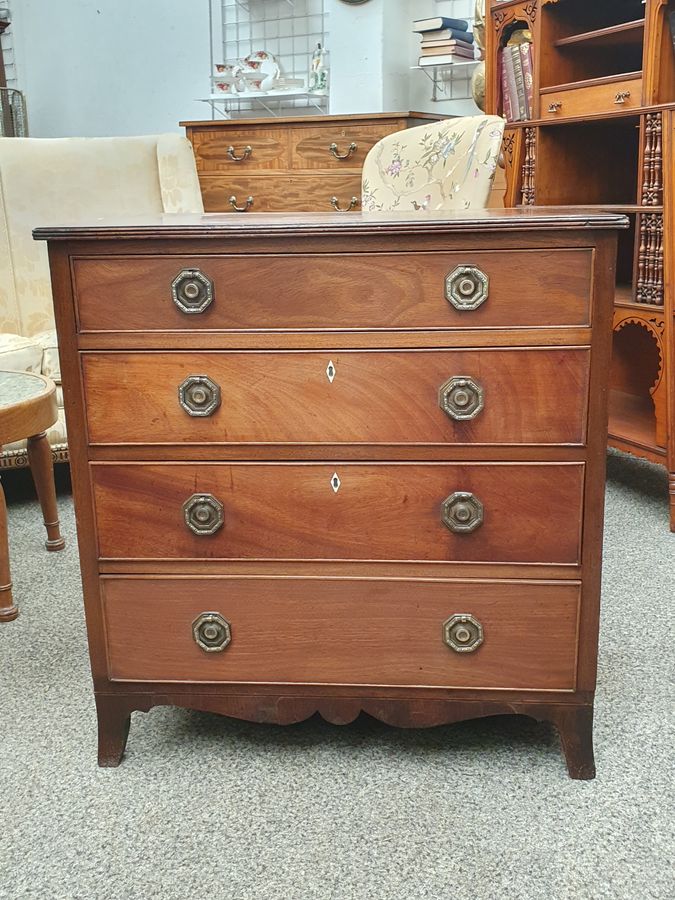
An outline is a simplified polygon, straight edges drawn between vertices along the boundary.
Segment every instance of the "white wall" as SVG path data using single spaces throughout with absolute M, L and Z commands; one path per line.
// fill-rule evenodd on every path
M 208 118 L 209 106 L 195 102 L 195 98 L 206 95 L 209 87 L 209 32 L 207 0 L 20 0 L 12 9 L 19 87 L 26 92 L 31 135 L 36 137 L 121 135 L 177 131 L 179 119 Z

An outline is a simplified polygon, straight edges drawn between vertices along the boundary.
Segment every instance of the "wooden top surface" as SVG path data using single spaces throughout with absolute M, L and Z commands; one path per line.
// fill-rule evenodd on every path
M 436 121 L 455 117 L 427 112 L 403 111 L 401 112 L 377 112 L 361 114 L 313 115 L 278 117 L 266 117 L 208 120 L 180 121 L 178 126 L 185 127 L 231 128 L 241 126 L 261 125 L 274 128 L 278 125 L 293 124 L 300 124 L 333 123 L 343 121 L 363 121 L 384 120 L 406 118 L 416 118 Z
M 313 235 L 322 236 L 460 233 L 474 232 L 542 230 L 615 229 L 628 228 L 627 216 L 597 208 L 558 209 L 554 207 L 524 207 L 503 209 L 480 209 L 468 211 L 360 213 L 338 214 L 334 213 L 217 213 L 198 215 L 167 214 L 150 217 L 101 218 L 39 227 L 32 232 L 35 240 L 82 239 L 215 238 Z

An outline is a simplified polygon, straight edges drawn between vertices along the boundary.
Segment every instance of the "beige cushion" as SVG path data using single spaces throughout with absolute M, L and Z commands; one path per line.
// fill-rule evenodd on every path
M 389 135 L 377 143 L 366 156 L 362 176 L 362 207 L 364 211 L 417 210 L 446 210 L 486 207 L 500 151 L 505 121 L 497 116 L 476 116 L 435 122 Z
M 43 350 L 41 367 L 42 374 L 50 378 L 58 384 L 61 384 L 60 360 L 59 359 L 56 329 L 53 329 L 48 331 L 33 335 L 33 339 Z
M 0 334 L 0 369 L 40 373 L 42 364 L 43 348 L 35 340 L 11 333 Z

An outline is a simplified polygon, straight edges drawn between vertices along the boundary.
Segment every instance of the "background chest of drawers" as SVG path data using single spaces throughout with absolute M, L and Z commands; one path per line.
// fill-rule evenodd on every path
M 556 723 L 573 778 L 594 774 L 591 731 L 597 642 L 611 301 L 618 215 L 507 210 L 475 213 L 471 218 L 440 216 L 370 220 L 361 216 L 205 216 L 131 226 L 101 223 L 36 231 L 50 246 L 91 658 L 99 721 L 99 761 L 110 766 L 121 761 L 132 711 L 173 704 L 264 722 L 293 723 L 318 712 L 332 723 L 348 723 L 363 711 L 392 724 L 426 726 L 499 713 L 520 713 Z
M 368 151 L 386 135 L 444 117 L 428 113 L 407 112 L 338 116 L 315 116 L 181 122 L 193 147 L 206 212 L 231 211 L 328 211 L 335 209 L 351 211 L 360 207 L 362 166 Z

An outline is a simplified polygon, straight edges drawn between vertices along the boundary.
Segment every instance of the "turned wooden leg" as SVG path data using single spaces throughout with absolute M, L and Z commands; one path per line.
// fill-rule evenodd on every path
M 0 481 L 0 622 L 14 620 L 18 615 L 18 608 L 13 604 L 12 587 L 9 559 L 7 513 L 4 492 Z
M 131 712 L 127 700 L 113 696 L 96 695 L 96 700 L 98 727 L 98 766 L 103 767 L 118 767 L 125 751 L 131 720 Z
M 558 730 L 570 778 L 584 780 L 592 780 L 596 774 L 593 745 L 593 709 L 592 705 L 584 706 L 567 706 L 561 705 L 551 718 Z
M 28 457 L 36 490 L 41 507 L 45 526 L 47 532 L 46 549 L 50 551 L 62 550 L 66 544 L 60 533 L 51 449 L 45 432 L 28 438 L 27 445 Z

